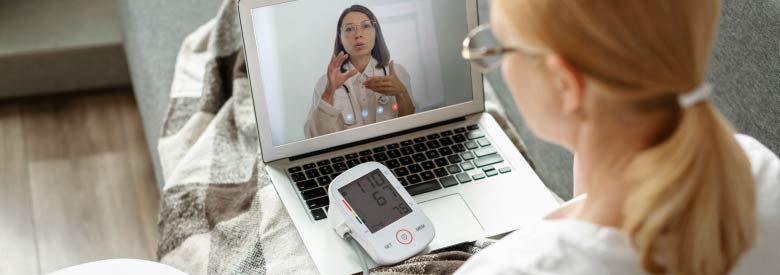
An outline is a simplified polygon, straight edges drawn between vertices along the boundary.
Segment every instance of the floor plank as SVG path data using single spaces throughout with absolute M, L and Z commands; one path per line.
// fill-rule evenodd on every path
M 0 103 L 0 155 L 3 159 L 0 163 L 0 220 L 2 224 L 0 228 L 0 274 L 35 274 L 39 272 L 33 221 L 32 214 L 31 196 L 28 181 L 21 115 L 21 110 L 18 105 Z
M 105 91 L 55 97 L 20 103 L 22 111 L 22 119 L 29 187 L 37 245 L 39 268 L 42 273 L 51 272 L 69 266 L 102 259 L 115 258 L 155 259 L 156 239 L 156 218 L 159 198 L 150 160 L 140 122 L 138 111 L 130 88 L 119 88 Z

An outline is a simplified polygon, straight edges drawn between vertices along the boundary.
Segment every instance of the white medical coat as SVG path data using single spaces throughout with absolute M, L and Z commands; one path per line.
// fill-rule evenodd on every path
M 386 96 L 387 100 L 382 104 L 378 101 L 382 94 L 363 87 L 363 83 L 368 77 L 379 76 L 385 76 L 385 69 L 389 77 L 390 71 L 389 67 L 381 68 L 376 68 L 378 61 L 373 57 L 363 73 L 359 73 L 347 80 L 344 84 L 349 88 L 349 94 L 343 86 L 335 90 L 332 105 L 321 99 L 328 81 L 327 75 L 323 75 L 318 81 L 315 86 L 311 105 L 307 121 L 304 130 L 306 138 L 315 137 L 365 125 L 397 118 L 398 110 L 393 110 L 393 105 L 397 102 L 395 96 Z M 398 77 L 405 86 L 416 109 L 418 105 L 414 102 L 410 78 L 407 70 L 401 65 L 395 62 L 394 67 Z M 348 71 L 356 68 L 348 61 L 344 68 Z M 367 116 L 362 116 L 363 110 L 367 110 Z M 347 121 L 351 114 L 352 121 Z

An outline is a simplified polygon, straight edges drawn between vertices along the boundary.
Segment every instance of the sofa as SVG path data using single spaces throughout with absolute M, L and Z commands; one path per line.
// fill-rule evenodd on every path
M 707 79 L 715 86 L 714 102 L 739 131 L 755 137 L 776 153 L 780 153 L 780 72 L 780 19 L 780 0 L 758 0 L 744 1 L 724 0 L 722 4 L 722 18 Z M 163 187 L 156 147 L 171 85 L 176 55 L 184 37 L 214 16 L 222 2 L 218 0 L 171 0 L 163 1 L 141 0 L 119 0 L 123 37 L 132 80 L 156 174 L 159 188 Z M 539 140 L 528 130 L 515 106 L 509 103 L 506 107 L 509 116 L 525 141 L 529 151 L 528 155 L 539 175 L 548 187 L 564 199 L 572 198 L 572 155 L 561 148 Z M 494 73 L 488 76 L 502 102 L 513 103 L 507 87 L 503 83 L 499 74 Z M 489 6 L 489 1 L 480 0 L 480 7 Z

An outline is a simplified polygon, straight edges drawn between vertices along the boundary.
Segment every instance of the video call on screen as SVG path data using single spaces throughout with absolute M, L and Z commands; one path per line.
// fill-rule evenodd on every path
M 468 31 L 466 4 L 455 5 L 452 0 L 372 1 L 340 1 L 298 0 L 270 6 L 256 8 L 251 11 L 255 34 L 263 91 L 253 90 L 264 93 L 274 147 L 277 146 L 417 114 L 472 100 L 471 67 L 460 56 L 461 44 Z

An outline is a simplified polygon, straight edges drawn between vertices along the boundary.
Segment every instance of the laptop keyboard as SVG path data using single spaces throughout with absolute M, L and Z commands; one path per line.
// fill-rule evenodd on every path
M 378 147 L 328 159 L 321 160 L 287 169 L 288 176 L 294 181 L 314 220 L 326 219 L 329 202 L 327 191 L 330 183 L 341 173 L 364 162 L 378 162 L 388 167 L 400 182 L 412 196 L 477 181 L 500 174 L 512 172 L 508 166 L 497 168 L 493 166 L 502 163 L 503 159 L 477 124 L 440 132 Z

